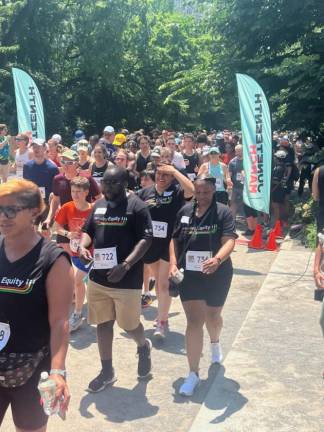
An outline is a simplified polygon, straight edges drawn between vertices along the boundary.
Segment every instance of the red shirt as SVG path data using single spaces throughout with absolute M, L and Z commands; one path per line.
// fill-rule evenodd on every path
M 53 193 L 60 198 L 60 202 L 61 206 L 67 202 L 72 201 L 70 181 L 66 178 L 64 174 L 60 174 L 55 176 L 53 180 L 53 184 L 52 189 Z M 89 193 L 86 199 L 90 203 L 94 202 L 96 196 L 100 195 L 101 192 L 98 185 L 92 177 L 89 177 L 88 179 L 90 183 L 90 188 Z
M 80 233 L 81 238 L 81 230 L 84 224 L 92 210 L 92 208 L 82 211 L 76 208 L 75 203 L 71 201 L 64 204 L 59 210 L 55 218 L 55 220 L 59 225 L 63 226 L 67 226 L 69 231 L 76 232 Z M 78 256 L 76 250 L 79 242 L 77 238 L 76 241 L 70 241 L 70 246 L 69 250 L 70 254 L 74 256 Z

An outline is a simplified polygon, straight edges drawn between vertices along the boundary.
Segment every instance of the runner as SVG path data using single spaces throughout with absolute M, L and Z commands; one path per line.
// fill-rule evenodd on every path
M 48 151 L 47 155 L 49 160 L 51 160 L 59 169 L 61 166 L 61 159 L 62 145 L 60 144 L 59 143 L 57 139 L 51 138 L 53 139 L 48 140 L 47 145 Z
M 187 174 L 190 180 L 193 181 L 198 173 L 201 162 L 198 153 L 194 150 L 195 140 L 193 134 L 185 133 L 183 140 L 184 151 L 182 152 L 185 164 Z
M 78 154 L 71 150 L 67 150 L 62 155 L 62 159 L 63 173 L 56 176 L 53 181 L 53 194 L 48 215 L 43 225 L 44 233 L 46 228 L 49 228 L 54 220 L 55 215 L 59 207 L 72 200 L 70 183 L 72 179 L 78 175 Z M 97 184 L 92 177 L 88 178 L 90 185 L 89 193 L 87 196 L 87 201 L 91 203 L 102 197 L 101 192 Z M 57 243 L 68 243 L 67 239 L 61 236 L 58 236 Z
M 33 150 L 34 158 L 23 165 L 23 177 L 27 180 L 34 182 L 38 186 L 42 196 L 48 206 L 49 200 L 52 190 L 53 180 L 55 176 L 59 174 L 59 171 L 57 167 L 53 162 L 46 159 L 47 146 L 44 140 L 40 139 L 33 139 L 31 146 Z
M 137 187 L 137 179 L 133 171 L 132 170 L 127 168 L 128 166 L 128 154 L 126 150 L 122 149 L 121 149 L 117 151 L 114 161 L 116 166 L 118 166 L 126 169 L 127 173 L 128 179 L 127 189 L 132 191 L 136 189 Z
M 145 264 L 150 264 L 150 273 L 153 274 L 156 282 L 156 290 L 158 302 L 158 306 L 157 325 L 154 334 L 155 338 L 164 339 L 168 321 L 168 315 L 171 303 L 168 288 L 169 254 L 169 246 L 176 214 L 185 203 L 184 199 L 191 199 L 194 189 L 191 181 L 170 165 L 160 165 L 157 169 L 155 177 L 155 185 L 138 191 L 138 196 L 148 205 L 151 214 L 153 226 L 153 240 L 152 245 L 143 258 Z M 173 184 L 175 179 L 178 183 L 177 185 Z
M 228 166 L 229 172 L 233 186 L 230 206 L 234 220 L 237 214 L 237 213 L 242 214 L 243 200 L 244 175 L 243 168 L 243 146 L 238 144 L 235 148 L 235 157 L 230 161 Z
M 150 157 L 151 152 L 150 150 L 151 142 L 149 137 L 144 135 L 139 138 L 139 144 L 140 150 L 137 152 L 136 157 L 136 161 L 135 170 L 139 173 L 146 169 L 147 165 L 151 160 L 151 155 Z
M 199 382 L 199 366 L 203 345 L 203 326 L 206 325 L 210 337 L 211 347 L 211 363 L 218 363 L 222 362 L 222 352 L 219 340 L 222 327 L 222 309 L 227 297 L 233 274 L 232 264 L 229 257 L 234 248 L 236 238 L 234 221 L 229 208 L 215 200 L 215 178 L 207 174 L 206 176 L 197 177 L 194 183 L 196 201 L 185 206 L 178 213 L 170 247 L 170 276 L 175 277 L 180 268 L 184 269 L 184 279 L 178 286 L 183 307 L 187 318 L 186 341 L 187 354 L 190 372 L 184 383 L 180 388 L 179 393 L 185 396 L 191 396 Z
M 48 371 L 52 380 L 56 383 L 56 394 L 55 405 L 60 401 L 63 413 L 67 409 L 70 397 L 66 381 L 65 360 L 68 347 L 67 321 L 72 298 L 73 282 L 73 273 L 68 255 L 54 244 L 40 237 L 34 230 L 34 220 L 44 211 L 44 204 L 39 190 L 34 183 L 21 179 L 14 179 L 0 186 L 0 231 L 3 237 L 0 237 L 0 321 L 1 330 L 0 347 L 1 354 L 0 407 L 0 426 L 10 404 L 13 420 L 17 431 L 32 431 L 45 432 L 48 419 L 40 403 L 40 396 L 37 387 L 41 372 Z
M 187 169 L 186 168 L 186 167 L 183 156 L 180 152 L 176 151 L 177 147 L 176 141 L 174 135 L 169 135 L 166 141 L 166 148 L 168 148 L 171 152 L 171 161 L 172 165 L 176 167 L 179 171 Z
M 9 173 L 9 167 L 10 147 L 9 141 L 10 137 L 8 135 L 7 137 L 8 130 L 7 126 L 4 124 L 0 124 L 0 179 L 3 184 L 7 181 Z
M 91 161 L 89 155 L 89 144 L 87 140 L 80 140 L 78 144 L 77 151 L 79 157 L 78 166 L 80 170 L 81 171 L 85 171 L 89 170 L 91 163 Z
M 23 134 L 18 134 L 15 139 L 17 146 L 18 144 L 18 148 L 15 152 L 15 165 L 16 177 L 21 178 L 23 178 L 23 167 L 28 161 L 33 159 L 33 154 L 32 150 L 28 148 L 29 139 L 27 135 Z
M 101 182 L 104 174 L 108 166 L 113 166 L 112 162 L 108 161 L 108 153 L 106 152 L 106 148 L 101 144 L 96 144 L 93 153 L 94 161 L 91 166 L 91 175 L 96 182 L 99 187 L 101 188 Z
M 89 273 L 88 296 L 88 323 L 97 325 L 98 346 L 100 354 L 102 369 L 99 375 L 89 383 L 88 392 L 98 392 L 116 380 L 112 362 L 113 329 L 115 320 L 136 342 L 139 359 L 138 364 L 138 377 L 143 378 L 149 376 L 151 369 L 151 341 L 145 338 L 144 329 L 140 321 L 141 305 L 141 293 L 143 278 L 143 265 L 141 259 L 151 244 L 152 236 L 152 225 L 148 209 L 134 194 L 126 194 L 127 178 L 126 170 L 118 167 L 107 168 L 102 182 L 104 198 L 95 203 L 93 210 L 84 227 L 80 247 L 80 257 L 87 260 L 92 260 L 92 256 L 86 248 L 93 244 L 94 249 L 93 258 L 93 268 Z
M 115 131 L 113 127 L 111 126 L 106 126 L 104 129 L 102 138 L 100 138 L 99 143 L 104 145 L 105 148 L 108 156 L 107 159 L 112 161 L 113 158 L 116 152 L 116 148 L 113 144 L 115 137 Z
M 86 200 L 90 188 L 90 184 L 87 178 L 78 176 L 71 180 L 71 194 L 73 201 L 68 202 L 63 205 L 58 212 L 55 218 L 55 231 L 61 236 L 67 238 L 69 242 L 64 249 L 68 251 L 72 259 L 75 277 L 74 280 L 75 305 L 74 310 L 70 318 L 69 323 L 70 332 L 77 330 L 83 323 L 82 309 L 85 297 L 85 287 L 84 278 L 88 272 L 88 268 L 80 260 L 78 253 L 81 235 L 81 230 L 91 211 L 92 207 Z
M 211 147 L 209 150 L 209 162 L 203 163 L 199 169 L 198 176 L 208 174 L 216 179 L 216 192 L 215 196 L 217 201 L 224 204 L 228 204 L 228 195 L 225 188 L 232 188 L 232 183 L 229 174 L 227 166 L 222 162 L 220 162 L 220 151 L 218 147 Z

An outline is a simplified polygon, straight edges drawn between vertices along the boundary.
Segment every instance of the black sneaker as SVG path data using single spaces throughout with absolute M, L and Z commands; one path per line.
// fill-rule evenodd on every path
M 138 378 L 145 378 L 149 376 L 152 368 L 151 361 L 151 354 L 152 344 L 151 340 L 147 339 L 146 340 L 146 344 L 142 347 L 138 347 L 137 349 L 138 361 Z
M 109 385 L 109 384 L 113 384 L 117 379 L 115 375 L 113 367 L 110 372 L 106 373 L 105 374 L 103 370 L 102 369 L 98 376 L 89 383 L 87 391 L 94 393 L 100 392 L 101 391 L 105 389 L 105 387 Z

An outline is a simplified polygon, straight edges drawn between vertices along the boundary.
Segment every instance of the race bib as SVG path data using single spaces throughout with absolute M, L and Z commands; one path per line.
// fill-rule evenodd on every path
M 0 321 L 0 351 L 4 349 L 4 348 L 7 344 L 10 337 L 11 332 L 10 329 L 10 325 L 6 323 L 1 323 Z
M 187 176 L 188 174 L 188 178 L 192 181 L 194 181 L 196 177 L 196 174 L 194 173 L 188 173 Z
M 46 194 L 45 187 L 39 187 L 39 188 L 42 198 L 45 198 L 46 196 Z
M 18 168 L 17 166 L 16 171 L 16 177 L 19 178 L 23 178 L 23 168 L 21 167 Z
M 167 237 L 167 233 L 168 223 L 159 221 L 152 221 L 153 231 L 153 237 L 160 238 L 165 238 Z
M 116 247 L 112 247 L 110 248 L 105 248 L 95 249 L 94 252 L 94 259 L 93 268 L 96 269 L 110 269 L 117 265 L 118 264 L 117 259 L 117 254 Z
M 215 181 L 216 189 L 217 190 L 222 189 L 223 185 L 223 180 L 220 178 L 216 178 L 216 183 Z
M 70 248 L 72 252 L 77 253 L 78 251 L 78 250 L 80 243 L 80 239 L 70 239 Z
M 242 181 L 242 174 L 241 173 L 237 173 L 236 176 L 236 180 L 240 182 Z
M 210 251 L 192 251 L 188 250 L 186 254 L 186 270 L 197 271 L 201 272 L 202 270 L 202 265 L 204 261 L 208 260 L 212 256 Z

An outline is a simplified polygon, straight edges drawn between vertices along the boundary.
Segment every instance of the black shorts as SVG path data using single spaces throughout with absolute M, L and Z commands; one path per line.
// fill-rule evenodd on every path
M 0 427 L 9 405 L 11 406 L 13 421 L 16 427 L 20 429 L 33 430 L 43 427 L 48 422 L 48 417 L 44 412 L 42 407 L 40 404 L 40 395 L 37 387 L 39 382 L 41 371 L 50 371 L 51 360 L 49 355 L 40 363 L 32 377 L 22 386 L 14 388 L 6 388 L 0 387 Z
M 282 204 L 284 203 L 286 195 L 286 189 L 285 189 L 280 186 L 277 187 L 272 191 L 271 196 L 271 200 L 273 203 Z
M 215 307 L 222 307 L 225 303 L 230 287 L 233 275 L 233 270 L 231 260 L 229 259 L 224 262 L 214 274 L 208 276 L 198 272 L 186 271 L 184 273 L 184 280 L 179 286 L 180 297 L 182 302 L 193 300 L 204 300 L 208 306 Z
M 250 207 L 245 204 L 244 205 L 244 213 L 246 218 L 251 217 L 257 218 L 258 214 L 257 210 L 254 209 Z
M 153 239 L 153 241 L 149 249 L 146 253 L 143 258 L 143 262 L 146 264 L 151 264 L 161 259 L 167 262 L 171 261 L 170 260 L 169 253 L 169 249 L 170 239 L 166 242 L 161 242 L 160 243 L 158 239 Z

